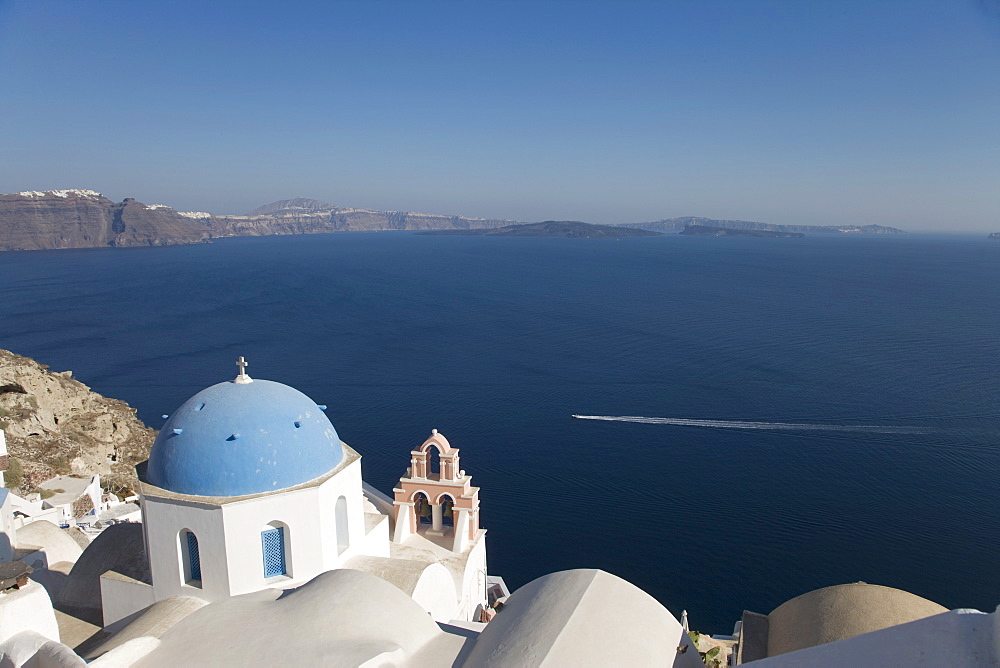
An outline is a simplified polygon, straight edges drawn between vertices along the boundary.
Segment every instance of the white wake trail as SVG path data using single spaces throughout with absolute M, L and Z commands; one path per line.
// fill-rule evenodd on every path
M 655 424 L 730 429 L 772 430 L 822 431 L 911 434 L 925 432 L 921 428 L 909 426 L 870 425 L 847 425 L 775 422 L 728 420 L 717 420 L 686 418 L 671 418 L 632 416 L 601 416 L 573 415 L 572 417 L 579 419 Z

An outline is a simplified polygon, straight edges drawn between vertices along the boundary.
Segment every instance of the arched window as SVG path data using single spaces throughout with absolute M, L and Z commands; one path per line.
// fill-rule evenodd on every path
M 428 449 L 428 468 L 426 477 L 439 479 L 441 474 L 440 451 L 438 447 L 432 444 Z
M 286 527 L 278 523 L 270 523 L 261 532 L 264 579 L 288 575 L 286 545 Z
M 195 534 L 189 530 L 183 530 L 178 534 L 180 551 L 182 558 L 182 578 L 184 583 L 191 586 L 201 587 L 202 576 L 201 572 L 200 553 L 198 540 Z
M 420 524 L 431 524 L 433 513 L 428 499 L 426 495 L 422 493 L 417 493 L 414 497 L 414 514 Z
M 340 496 L 337 500 L 335 510 L 336 534 L 337 538 L 338 554 L 342 554 L 349 546 L 349 532 L 347 502 L 345 496 Z

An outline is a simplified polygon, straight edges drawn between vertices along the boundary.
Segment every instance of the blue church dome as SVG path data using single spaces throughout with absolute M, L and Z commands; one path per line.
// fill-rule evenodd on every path
M 279 490 L 303 483 L 323 475 L 341 463 L 344 455 L 338 434 L 321 408 L 304 394 L 284 384 L 266 380 L 252 380 L 241 372 L 237 380 L 219 383 L 197 393 L 177 409 L 169 418 L 153 444 L 146 471 L 146 479 L 155 486 L 177 493 L 206 496 L 237 496 Z

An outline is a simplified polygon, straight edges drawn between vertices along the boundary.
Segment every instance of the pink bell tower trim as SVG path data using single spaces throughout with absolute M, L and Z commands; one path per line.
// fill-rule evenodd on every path
M 471 486 L 471 478 L 459 466 L 459 450 L 452 447 L 444 436 L 433 429 L 429 437 L 417 448 L 411 452 L 410 466 L 394 490 L 394 542 L 402 542 L 415 533 L 431 537 L 450 537 L 450 550 L 462 553 L 483 531 L 479 526 L 479 488 Z M 440 463 L 435 471 L 433 462 L 435 454 Z

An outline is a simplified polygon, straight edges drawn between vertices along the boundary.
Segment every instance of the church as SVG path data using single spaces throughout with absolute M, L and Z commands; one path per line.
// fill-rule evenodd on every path
M 479 525 L 479 491 L 459 464 L 459 453 L 437 429 L 410 453 L 410 465 L 391 499 L 363 484 L 360 454 L 340 439 L 323 406 L 293 388 L 275 381 L 251 379 L 241 356 L 238 376 L 198 392 L 170 415 L 152 447 L 148 461 L 139 470 L 144 535 L 151 582 L 142 582 L 112 571 L 101 576 L 104 625 L 113 624 L 157 602 L 179 596 L 190 596 L 210 602 L 263 589 L 294 587 L 330 570 L 346 568 L 368 572 L 401 585 L 435 620 L 477 620 L 487 607 L 486 532 Z

